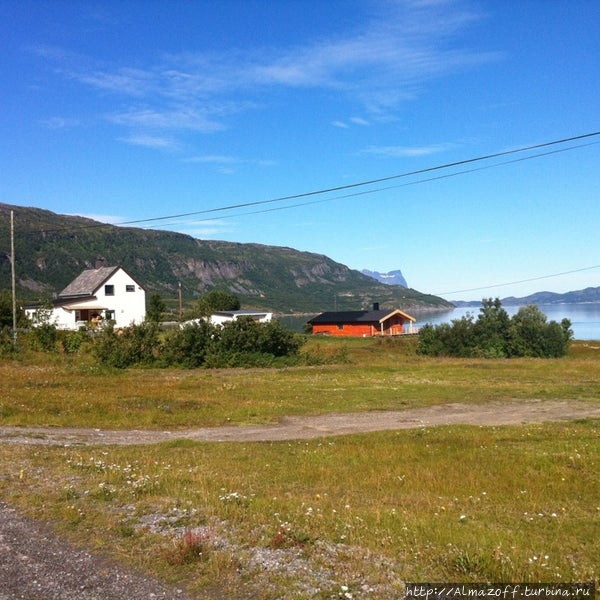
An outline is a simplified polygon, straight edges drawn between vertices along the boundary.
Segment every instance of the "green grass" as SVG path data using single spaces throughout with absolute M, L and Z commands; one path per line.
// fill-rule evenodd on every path
M 567 358 L 555 360 L 533 359 L 494 360 L 434 359 L 417 356 L 414 351 L 414 339 L 387 341 L 366 339 L 350 340 L 319 339 L 308 342 L 306 350 L 325 359 L 343 352 L 348 362 L 320 366 L 279 369 L 194 370 L 152 369 L 105 370 L 94 365 L 90 356 L 41 356 L 18 361 L 5 359 L 0 364 L 0 416 L 4 425 L 88 427 L 119 429 L 142 428 L 155 429 L 273 422 L 286 415 L 375 410 L 387 410 L 452 402 L 473 403 L 508 400 L 561 398 L 592 400 L 600 397 L 600 379 L 597 374 L 600 351 L 591 344 L 576 343 Z
M 599 581 L 600 497 L 600 421 L 586 419 L 573 422 L 507 427 L 450 426 L 276 443 L 197 443 L 185 439 L 149 447 L 56 447 L 0 445 L 0 494 L 4 500 L 37 518 L 52 521 L 65 536 L 168 581 L 186 585 L 201 599 L 217 588 L 227 598 L 285 599 L 350 597 L 388 600 L 400 594 L 403 581 L 552 582 Z M 576 343 L 568 357 L 560 360 L 439 360 L 415 356 L 409 341 L 390 342 L 322 340 L 312 342 L 324 356 L 344 345 L 349 363 L 279 370 L 221 371 L 133 370 L 106 373 L 63 356 L 47 362 L 5 361 L 0 367 L 0 419 L 1 424 L 155 428 L 273 421 L 281 415 L 423 406 L 440 403 L 562 398 L 598 401 L 600 350 L 592 343 Z

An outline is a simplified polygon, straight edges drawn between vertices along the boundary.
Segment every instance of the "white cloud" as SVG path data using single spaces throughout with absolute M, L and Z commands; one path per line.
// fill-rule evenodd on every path
M 370 125 L 369 121 L 363 118 L 359 117 L 349 117 L 348 122 L 340 120 L 336 120 L 332 122 L 333 126 L 346 129 L 351 127 L 351 125 L 366 126 Z
M 204 220 L 187 220 L 183 222 L 160 225 L 160 229 L 167 229 L 171 231 L 175 231 L 189 235 L 198 238 L 218 238 L 235 230 L 234 222 L 221 219 L 206 219 Z
M 123 125 L 129 127 L 142 128 L 156 130 L 194 130 L 204 132 L 213 132 L 224 128 L 221 124 L 192 108 L 182 108 L 164 111 L 147 108 L 133 108 L 126 112 L 116 113 L 107 116 L 108 120 L 116 124 Z
M 67 213 L 73 216 L 78 216 L 91 219 L 97 221 L 101 223 L 113 224 L 117 224 L 125 221 L 125 218 L 121 216 L 90 213 L 83 214 L 79 213 Z
M 185 162 L 198 163 L 207 163 L 230 164 L 238 163 L 241 161 L 231 156 L 221 155 L 205 155 L 203 156 L 195 156 L 185 159 Z
M 189 163 L 209 164 L 216 165 L 218 172 L 225 174 L 230 174 L 235 172 L 235 166 L 246 165 L 268 168 L 275 165 L 277 161 L 265 159 L 247 159 L 239 158 L 227 155 L 198 155 L 184 158 L 183 161 Z
M 443 152 L 455 146 L 452 144 L 436 144 L 438 145 L 422 146 L 369 146 L 362 151 L 363 153 L 391 157 L 413 157 L 426 156 Z
M 270 48 L 241 48 L 217 54 L 185 52 L 163 56 L 151 65 L 89 68 L 89 61 L 50 47 L 39 47 L 35 50 L 49 59 L 75 65 L 62 70 L 64 75 L 94 89 L 126 99 L 124 107 L 110 113 L 107 118 L 114 124 L 140 132 L 191 132 L 210 133 L 227 128 L 226 118 L 230 115 L 269 106 L 269 88 L 334 89 L 361 106 L 370 118 L 391 119 L 402 103 L 417 98 L 427 80 L 497 59 L 497 54 L 476 52 L 458 47 L 457 40 L 462 31 L 481 17 L 454 0 L 397 0 L 374 5 L 379 9 L 360 29 L 336 34 L 328 38 L 292 47 Z M 369 119 L 353 117 L 345 121 L 335 120 L 332 125 L 343 128 L 353 125 L 369 125 Z M 134 100 L 138 104 L 127 104 L 127 99 Z
M 78 119 L 55 116 L 40 121 L 41 125 L 49 129 L 59 129 L 70 128 L 78 126 L 80 123 Z
M 132 134 L 128 136 L 118 138 L 119 140 L 128 144 L 163 150 L 176 150 L 180 149 L 179 143 L 171 138 L 160 136 L 145 134 Z
M 82 72 L 73 72 L 72 77 L 88 85 L 102 90 L 129 96 L 143 97 L 153 90 L 156 84 L 155 77 L 152 72 L 139 69 L 126 68 L 120 69 L 113 73 L 98 71 L 88 73 Z

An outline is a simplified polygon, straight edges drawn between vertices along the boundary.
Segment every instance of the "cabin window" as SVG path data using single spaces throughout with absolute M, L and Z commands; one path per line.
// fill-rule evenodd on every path
M 105 285 L 104 287 L 104 291 L 106 296 L 114 296 L 114 285 Z
M 135 286 L 130 284 L 126 285 L 126 292 L 135 292 Z

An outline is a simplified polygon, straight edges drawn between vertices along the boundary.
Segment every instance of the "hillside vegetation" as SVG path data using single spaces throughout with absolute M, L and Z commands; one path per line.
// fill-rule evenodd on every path
M 369 308 L 373 302 L 379 302 L 382 307 L 409 309 L 451 308 L 451 304 L 441 298 L 396 285 L 386 285 L 323 255 L 282 247 L 197 239 L 185 234 L 103 224 L 88 218 L 62 215 L 40 209 L 0 204 L 0 286 L 6 290 L 10 285 L 10 211 L 14 210 L 16 270 L 18 294 L 22 300 L 35 300 L 57 294 L 84 269 L 93 267 L 100 256 L 109 264 L 121 264 L 151 294 L 157 294 L 176 303 L 180 282 L 184 301 L 189 302 L 214 288 L 225 289 L 239 296 L 244 307 L 255 307 L 284 313 L 295 312 L 319 312 L 336 308 L 342 310 Z

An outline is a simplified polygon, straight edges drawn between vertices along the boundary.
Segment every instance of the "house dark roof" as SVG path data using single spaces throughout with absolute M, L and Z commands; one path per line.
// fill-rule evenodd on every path
M 233 310 L 229 311 L 216 311 L 211 314 L 216 315 L 229 317 L 244 316 L 253 316 L 268 315 L 269 311 L 242 310 L 241 310 Z
M 68 298 L 75 298 L 80 297 L 93 296 L 98 289 L 121 267 L 114 266 L 112 267 L 102 267 L 95 269 L 88 269 L 84 271 L 77 277 L 65 288 L 61 292 L 56 300 L 62 300 Z
M 354 311 L 324 312 L 307 322 L 311 324 L 330 324 L 353 323 L 379 323 L 390 317 L 394 314 L 398 313 L 408 320 L 415 321 L 413 317 L 399 310 L 371 310 L 369 311 Z

